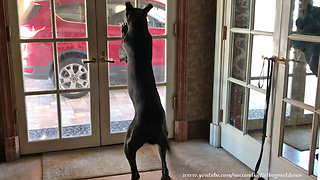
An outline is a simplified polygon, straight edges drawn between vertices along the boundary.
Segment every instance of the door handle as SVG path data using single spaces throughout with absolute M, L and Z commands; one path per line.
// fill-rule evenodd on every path
M 278 58 L 275 56 L 273 56 L 270 58 L 263 56 L 262 55 L 262 59 L 270 60 L 274 62 L 282 64 L 287 65 L 289 61 L 296 62 L 296 63 L 300 63 L 303 61 L 292 59 L 285 59 L 284 57 Z
M 91 58 L 90 60 L 86 59 L 82 59 L 82 61 L 84 64 L 91 63 L 95 63 L 96 62 L 96 58 Z
M 101 60 L 103 63 L 109 62 L 107 63 L 114 63 L 116 62 L 112 59 L 114 58 L 107 58 L 104 51 L 103 53 L 102 51 Z

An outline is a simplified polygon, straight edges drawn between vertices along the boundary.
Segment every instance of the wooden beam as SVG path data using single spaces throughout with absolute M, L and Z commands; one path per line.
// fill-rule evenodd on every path
M 189 4 L 188 0 L 178 0 L 177 21 L 178 25 L 177 30 L 177 54 L 175 82 L 175 90 L 177 98 L 177 102 L 175 112 L 175 121 L 186 121 L 186 101 L 187 79 L 187 66 L 188 44 L 188 22 Z M 178 133 L 187 132 L 187 129 L 179 129 L 177 132 L 175 129 L 175 135 L 178 136 L 184 136 Z M 177 126 L 183 128 L 187 128 L 187 126 Z M 176 139 L 182 139 L 180 137 Z
M 13 161 L 19 158 L 20 154 L 19 147 L 19 139 L 17 135 L 17 125 L 15 119 L 15 108 L 13 88 L 13 83 L 12 72 L 11 61 L 9 53 L 9 35 L 8 37 L 9 31 L 7 22 L 6 7 L 6 1 L 1 1 L 0 8 L 0 58 L 0 105 L 1 109 L 0 116 L 1 125 L 4 132 L 4 142 L 6 161 Z

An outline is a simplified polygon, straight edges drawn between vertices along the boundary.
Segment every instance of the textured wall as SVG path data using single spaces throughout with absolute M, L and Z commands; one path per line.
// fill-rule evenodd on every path
M 189 0 L 189 13 L 188 46 L 187 81 L 187 121 L 196 120 L 211 120 L 212 115 L 213 73 L 215 28 L 216 14 L 216 0 Z

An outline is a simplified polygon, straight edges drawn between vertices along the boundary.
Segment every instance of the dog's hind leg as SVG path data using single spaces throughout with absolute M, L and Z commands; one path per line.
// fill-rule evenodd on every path
M 131 168 L 132 180 L 138 180 L 140 177 L 137 167 L 136 162 L 136 153 L 139 148 L 143 146 L 142 145 L 136 146 L 138 145 L 131 145 L 134 144 L 129 142 L 125 144 L 124 149 L 126 157 L 129 163 Z
M 162 175 L 161 180 L 171 180 L 170 175 L 169 177 L 169 173 L 166 162 L 166 153 L 167 149 L 169 149 L 167 140 L 166 138 L 164 139 L 160 142 L 158 144 L 159 151 L 161 159 L 162 165 Z
M 127 159 L 129 163 L 131 168 L 132 180 L 138 180 L 140 177 L 137 167 L 136 162 L 136 153 L 138 150 L 138 149 L 142 147 L 144 143 L 143 138 L 139 137 L 135 131 L 135 128 L 133 124 L 131 124 L 128 129 L 125 140 L 124 147 L 124 151 Z

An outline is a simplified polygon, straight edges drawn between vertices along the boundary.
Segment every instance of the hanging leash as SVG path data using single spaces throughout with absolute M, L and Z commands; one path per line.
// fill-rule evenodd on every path
M 275 61 L 274 62 L 274 57 L 272 58 L 267 58 L 263 57 L 264 60 L 268 60 L 267 80 L 266 94 L 265 111 L 263 122 L 262 131 L 262 141 L 261 145 L 260 154 L 257 162 L 255 168 L 254 173 L 251 177 L 250 180 L 253 180 L 259 169 L 261 162 L 264 148 L 265 138 L 266 138 L 267 122 L 269 106 L 271 89 L 271 83 L 273 72 L 273 68 Z M 264 62 L 262 68 L 262 70 L 260 76 L 262 75 L 265 63 L 266 62 Z M 260 83 L 261 77 L 259 78 L 259 82 L 258 84 L 260 89 L 262 86 L 260 88 Z M 262 179 L 264 178 L 260 178 L 258 179 Z

